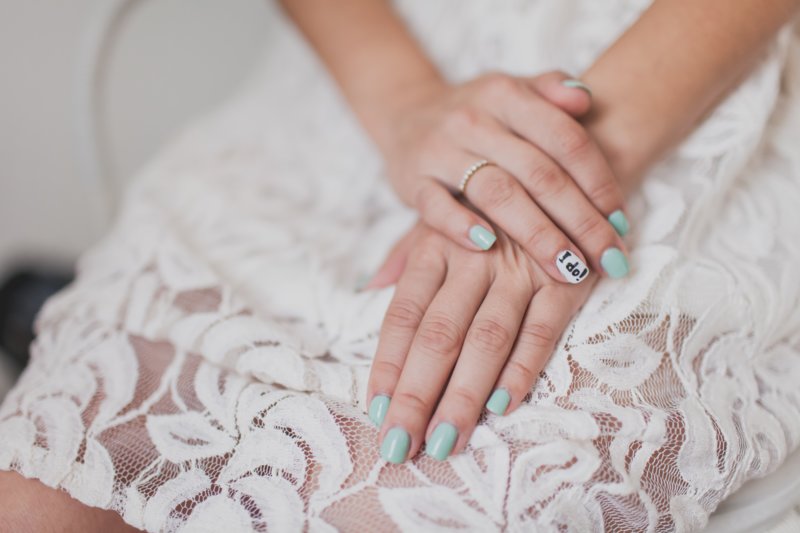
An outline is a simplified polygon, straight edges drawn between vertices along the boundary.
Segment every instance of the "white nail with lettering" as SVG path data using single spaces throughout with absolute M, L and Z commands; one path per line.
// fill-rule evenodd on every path
M 557 255 L 556 262 L 556 266 L 566 281 L 572 284 L 577 284 L 584 280 L 590 271 L 578 255 L 568 250 L 563 250 Z

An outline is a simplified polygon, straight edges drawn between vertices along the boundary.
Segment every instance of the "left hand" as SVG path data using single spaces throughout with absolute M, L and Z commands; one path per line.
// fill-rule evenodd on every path
M 416 209 L 424 222 L 470 250 L 489 250 L 495 241 L 492 224 L 516 241 L 553 279 L 565 283 L 582 283 L 590 270 L 616 278 L 628 275 L 626 248 L 621 238 L 629 228 L 623 209 L 624 200 L 619 185 L 599 146 L 577 119 L 587 114 L 592 106 L 588 91 L 564 83 L 581 83 L 558 71 L 527 78 L 490 73 L 465 83 L 450 85 L 436 81 L 416 87 L 390 105 L 392 119 L 379 144 L 392 186 L 400 199 Z M 477 209 L 473 210 L 452 196 L 457 189 Z M 566 270 L 560 258 L 567 252 L 575 269 Z
M 501 416 L 515 409 L 530 390 L 566 326 L 586 299 L 597 278 L 596 274 L 578 286 L 556 282 L 524 253 L 521 247 L 499 231 L 497 246 L 484 253 L 468 251 L 426 225 L 418 224 L 400 241 L 369 286 L 374 287 L 389 285 L 399 278 L 395 294 L 384 318 L 377 353 L 372 366 L 368 389 L 370 417 L 380 428 L 381 456 L 395 464 L 415 455 L 425 440 L 428 455 L 441 460 L 465 447 L 485 405 L 492 412 Z

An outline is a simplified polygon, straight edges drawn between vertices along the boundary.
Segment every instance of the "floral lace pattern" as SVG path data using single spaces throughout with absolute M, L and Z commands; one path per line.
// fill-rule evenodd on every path
M 570 326 L 526 403 L 509 416 L 483 418 L 466 452 L 441 463 L 422 455 L 403 465 L 388 465 L 377 456 L 376 432 L 363 411 L 366 377 L 391 289 L 363 294 L 353 290 L 359 276 L 372 271 L 413 218 L 388 192 L 378 157 L 319 65 L 291 27 L 275 13 L 270 50 L 260 71 L 228 105 L 194 125 L 144 171 L 128 193 L 123 211 L 107 238 L 81 259 L 77 282 L 47 303 L 39 319 L 33 362 L 0 409 L 0 469 L 11 469 L 65 491 L 89 505 L 113 509 L 132 525 L 152 531 L 443 530 L 495 531 L 697 531 L 724 497 L 749 479 L 773 471 L 800 442 L 800 247 L 800 158 L 792 144 L 800 118 L 796 97 L 800 79 L 787 55 L 800 59 L 798 38 L 784 31 L 758 68 L 672 156 L 654 169 L 633 204 L 632 277 L 624 282 L 604 280 Z M 491 69 L 523 74 L 555 67 L 580 72 L 641 13 L 646 1 L 401 1 L 397 7 L 449 77 L 460 80 Z

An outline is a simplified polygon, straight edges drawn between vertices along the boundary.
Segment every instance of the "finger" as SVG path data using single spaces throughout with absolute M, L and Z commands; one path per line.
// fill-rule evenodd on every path
M 466 445 L 499 374 L 504 365 L 512 347 L 530 299 L 532 289 L 529 282 L 517 282 L 508 279 L 495 283 L 490 289 L 467 333 L 464 345 L 444 394 L 428 427 L 425 450 L 426 454 L 438 460 L 443 460 L 450 455 L 461 451 Z
M 370 419 L 380 428 L 401 373 L 407 354 L 424 314 L 440 287 L 445 276 L 445 267 L 444 258 L 428 252 L 417 255 L 412 255 L 401 277 L 391 302 L 386 312 L 381 329 L 376 355 L 371 367 L 367 390 L 367 399 Z
M 488 288 L 488 276 L 478 276 L 470 275 L 471 268 L 462 268 L 448 276 L 443 286 L 432 302 L 420 326 L 404 365 L 403 370 L 379 436 L 381 444 L 381 456 L 386 460 L 397 463 L 415 455 L 423 440 L 428 422 L 450 374 L 463 344 L 464 336 Z
M 489 165 L 476 172 L 467 184 L 465 194 L 468 200 L 489 217 L 513 239 L 554 279 L 561 282 L 579 283 L 585 279 L 589 272 L 586 259 L 576 246 L 535 203 L 517 180 L 506 171 L 494 165 Z
M 532 299 L 522 324 L 519 330 L 515 344 L 508 359 L 486 404 L 487 410 L 498 415 L 507 414 L 515 409 L 532 388 L 540 373 L 552 354 L 556 343 L 578 308 L 584 290 L 588 290 L 588 283 L 586 288 L 582 287 L 568 290 L 561 290 L 556 286 L 545 286 Z
M 620 221 L 619 228 L 623 234 L 627 224 L 621 223 L 623 219 L 627 222 L 624 212 L 624 198 L 615 176 L 602 152 L 583 127 L 566 113 L 539 97 L 529 87 L 520 85 L 516 90 L 507 90 L 507 97 L 501 101 L 495 99 L 489 104 L 495 117 L 522 138 L 532 143 L 549 156 L 574 180 L 597 209 L 607 217 Z
M 364 286 L 362 290 L 369 290 L 383 288 L 395 284 L 400 277 L 404 269 L 409 254 L 414 244 L 418 234 L 418 228 L 415 227 L 396 243 L 390 252 L 382 265 L 373 277 Z
M 555 224 L 572 240 L 588 259 L 591 267 L 598 272 L 604 272 L 612 278 L 624 277 L 629 271 L 626 247 L 612 224 L 584 194 L 573 179 L 554 161 L 535 146 L 511 134 L 498 122 L 473 133 L 467 141 L 484 149 L 483 153 L 516 177 L 530 196 Z
M 417 191 L 415 206 L 423 220 L 430 226 L 439 231 L 453 241 L 470 250 L 481 251 L 489 250 L 496 241 L 496 236 L 492 230 L 490 224 L 468 208 L 457 201 L 446 187 L 439 182 L 431 178 L 424 181 Z
M 587 114 L 592 109 L 592 95 L 591 88 L 580 80 L 560 71 L 553 71 L 530 78 L 524 79 L 525 83 L 550 102 L 575 118 L 580 118 Z

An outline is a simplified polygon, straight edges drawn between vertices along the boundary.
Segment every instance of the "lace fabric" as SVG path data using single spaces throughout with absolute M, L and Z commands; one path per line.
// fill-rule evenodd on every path
M 89 505 L 113 509 L 134 526 L 152 531 L 344 530 L 697 531 L 720 501 L 749 479 L 774 471 L 800 441 L 800 284 L 795 271 L 800 259 L 800 158 L 792 145 L 800 119 L 797 99 L 800 41 L 787 29 L 754 72 L 672 156 L 654 169 L 632 204 L 632 276 L 626 281 L 603 280 L 570 326 L 526 403 L 507 417 L 485 416 L 465 452 L 442 463 L 421 455 L 403 465 L 388 465 L 377 456 L 376 431 L 364 413 L 365 386 L 380 324 L 392 291 L 355 292 L 356 279 L 376 268 L 389 248 L 415 218 L 388 191 L 379 159 L 320 66 L 293 29 L 276 12 L 269 50 L 258 73 L 225 107 L 195 123 L 145 170 L 127 194 L 123 211 L 109 235 L 81 259 L 77 282 L 49 301 L 39 318 L 33 361 L 0 410 L 0 467 L 43 480 Z M 462 80 L 489 69 L 523 74 L 555 67 L 580 72 L 637 17 L 647 2 L 534 1 L 402 0 L 397 7 L 449 78 Z

